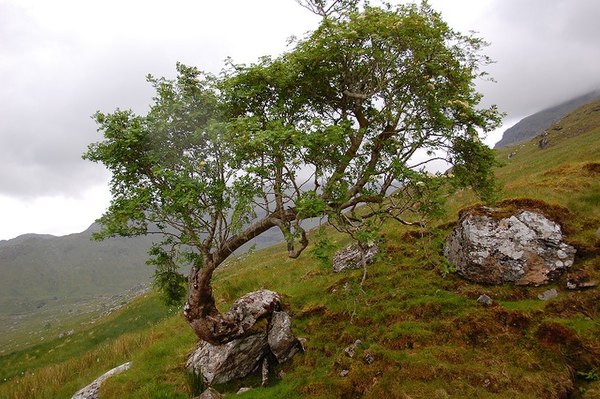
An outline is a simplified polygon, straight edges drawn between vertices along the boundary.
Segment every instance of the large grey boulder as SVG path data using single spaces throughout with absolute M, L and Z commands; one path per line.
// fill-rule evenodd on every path
M 293 333 L 291 329 L 291 318 L 286 312 L 278 311 L 273 313 L 271 321 L 269 325 L 267 339 L 270 351 L 272 352 L 279 364 L 289 360 L 297 353 L 303 349 L 298 339 Z
M 196 350 L 188 360 L 186 366 L 190 370 L 201 376 L 205 384 L 209 385 L 218 384 L 245 377 L 257 369 L 268 350 L 267 332 L 260 332 L 243 338 L 233 340 L 228 343 L 220 345 L 214 345 L 204 341 L 200 341 Z
M 573 264 L 575 249 L 564 242 L 560 226 L 540 213 L 527 210 L 518 211 L 510 216 L 498 217 L 494 209 L 481 207 L 461 215 L 458 225 L 447 239 L 444 249 L 444 254 L 457 268 L 458 274 L 471 281 L 487 284 L 513 283 L 519 285 L 532 285 L 536 286 L 546 284 L 556 278 L 567 268 Z
M 234 303 L 228 313 L 235 313 L 237 319 L 245 324 L 244 329 L 252 332 L 242 337 L 234 339 L 227 343 L 219 345 L 215 345 L 201 340 L 196 349 L 189 358 L 185 366 L 190 370 L 201 376 L 205 384 L 210 385 L 219 384 L 242 378 L 259 369 L 263 364 L 264 359 L 274 359 L 279 363 L 286 362 L 302 349 L 300 342 L 291 330 L 291 317 L 284 311 L 272 311 L 269 316 L 258 321 L 254 318 L 256 306 L 268 307 L 274 299 L 280 300 L 278 295 L 272 291 L 260 290 L 246 295 Z

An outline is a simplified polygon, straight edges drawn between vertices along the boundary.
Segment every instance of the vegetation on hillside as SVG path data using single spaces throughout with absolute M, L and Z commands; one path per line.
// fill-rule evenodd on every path
M 255 307 L 256 314 L 241 319 L 237 312 L 220 312 L 212 288 L 213 273 L 241 246 L 272 228 L 278 228 L 286 241 L 289 258 L 298 258 L 310 241 L 303 220 L 323 217 L 339 231 L 350 235 L 364 254 L 378 239 L 380 226 L 389 219 L 406 224 L 422 224 L 440 209 L 441 197 L 457 189 L 470 187 L 485 200 L 494 199 L 493 154 L 479 139 L 479 131 L 487 132 L 497 127 L 501 116 L 494 106 L 482 109 L 475 83 L 490 60 L 482 54 L 483 40 L 453 31 L 425 1 L 421 4 L 371 6 L 360 0 L 307 1 L 323 18 L 318 28 L 293 44 L 292 49 L 277 58 L 263 57 L 250 66 L 231 63 L 217 77 L 180 64 L 176 80 L 148 77 L 157 92 L 147 116 L 121 110 L 108 114 L 99 112 L 94 116 L 105 139 L 90 146 L 84 158 L 104 164 L 112 173 L 110 207 L 100 220 L 104 228 L 96 237 L 133 236 L 155 233 L 164 240 L 152 248 L 150 263 L 157 267 L 156 280 L 174 302 L 187 297 L 183 313 L 199 339 L 219 345 L 243 336 L 253 327 L 246 320 L 265 320 L 279 303 Z M 425 169 L 432 161 L 444 161 L 453 167 L 453 174 L 431 177 Z
M 281 291 L 293 319 L 294 333 L 308 339 L 305 352 L 273 372 L 272 385 L 247 392 L 241 398 L 350 398 L 354 397 L 427 398 L 598 398 L 600 394 L 600 290 L 569 291 L 565 287 L 566 278 L 583 273 L 600 280 L 600 241 L 595 232 L 600 226 L 600 126 L 588 122 L 596 110 L 560 122 L 561 130 L 550 129 L 548 149 L 538 149 L 537 140 L 495 152 L 500 165 L 494 172 L 504 188 L 499 207 L 533 206 L 560 221 L 568 241 L 578 249 L 576 260 L 568 274 L 549 287 L 483 286 L 466 282 L 454 274 L 441 255 L 441 245 L 461 209 L 478 202 L 472 192 L 465 189 L 448 200 L 446 215 L 428 229 L 386 224 L 382 231 L 385 237 L 385 252 L 369 269 L 369 277 L 360 288 L 361 271 L 336 274 L 312 256 L 289 260 L 284 244 L 229 260 L 214 277 L 215 298 L 219 309 L 224 310 L 242 294 L 260 287 Z M 102 398 L 190 398 L 203 387 L 184 370 L 184 362 L 194 347 L 195 337 L 179 314 L 141 330 L 108 339 L 97 349 L 82 348 L 60 363 L 47 366 L 43 358 L 36 367 L 35 359 L 43 354 L 35 347 L 15 355 L 9 369 L 29 371 L 0 385 L 0 398 L 66 398 L 106 370 L 131 359 L 132 369 L 105 382 L 101 391 Z M 260 378 L 246 380 L 217 388 L 231 398 L 240 386 L 259 385 Z M 341 248 L 350 240 L 327 227 L 326 233 L 333 248 Z M 550 288 L 557 288 L 558 297 L 541 302 L 537 296 Z M 481 293 L 489 295 L 496 304 L 486 308 L 475 301 Z M 362 341 L 352 359 L 343 350 L 357 339 Z M 144 312 L 134 308 L 128 314 L 144 323 Z M 371 364 L 364 360 L 368 353 L 374 360 Z M 577 135 L 566 134 L 576 125 Z M 85 334 L 97 334 L 92 326 Z M 345 378 L 339 373 L 349 370 Z

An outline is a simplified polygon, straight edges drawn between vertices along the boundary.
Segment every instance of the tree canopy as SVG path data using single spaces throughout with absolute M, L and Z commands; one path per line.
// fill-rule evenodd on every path
M 218 77 L 178 63 L 176 80 L 147 77 L 157 92 L 146 116 L 119 109 L 109 114 L 99 112 L 94 116 L 105 139 L 89 146 L 84 158 L 104 164 L 112 173 L 110 207 L 100 220 L 104 227 L 98 237 L 160 233 L 164 239 L 151 250 L 152 262 L 157 268 L 157 279 L 173 297 L 185 295 L 181 284 L 188 269 L 188 294 L 184 313 L 199 337 L 211 342 L 225 342 L 242 334 L 232 320 L 216 311 L 210 283 L 214 270 L 243 244 L 271 228 L 278 227 L 288 243 L 289 256 L 297 258 L 308 245 L 308 238 L 301 221 L 315 217 L 327 218 L 337 228 L 366 243 L 376 223 L 392 218 L 404 223 L 418 222 L 439 209 L 439 195 L 460 187 L 472 187 L 484 200 L 493 197 L 492 151 L 480 142 L 478 135 L 497 127 L 501 116 L 495 108 L 480 108 L 481 95 L 475 90 L 475 81 L 485 73 L 480 69 L 490 61 L 480 52 L 484 44 L 480 39 L 454 32 L 429 5 L 329 8 L 317 29 L 294 43 L 292 49 L 278 57 L 264 57 L 249 66 L 229 62 Z M 443 160 L 452 166 L 452 174 L 432 176 L 424 167 L 434 160 Z

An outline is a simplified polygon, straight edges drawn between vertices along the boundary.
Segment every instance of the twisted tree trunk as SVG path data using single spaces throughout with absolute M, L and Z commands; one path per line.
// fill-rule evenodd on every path
M 237 300 L 226 313 L 220 313 L 216 307 L 211 285 L 212 270 L 209 273 L 209 264 L 200 269 L 194 268 L 190 276 L 190 285 L 187 303 L 184 308 L 184 315 L 197 336 L 201 339 L 215 345 L 223 344 L 244 336 L 252 329 L 256 322 L 264 318 L 270 318 L 273 312 L 280 309 L 280 298 L 278 294 L 272 291 L 262 290 L 248 294 Z
M 269 318 L 273 312 L 280 309 L 280 299 L 278 294 L 272 291 L 264 290 L 254 292 L 246 295 L 236 301 L 226 313 L 220 313 L 216 306 L 211 283 L 214 270 L 238 248 L 253 238 L 261 234 L 272 227 L 278 226 L 283 231 L 282 225 L 290 222 L 296 218 L 295 210 L 289 210 L 276 216 L 271 215 L 251 225 L 243 232 L 229 239 L 215 253 L 204 253 L 202 265 L 197 265 L 192 268 L 188 277 L 189 284 L 187 301 L 184 307 L 184 316 L 198 337 L 203 340 L 215 345 L 224 344 L 247 334 L 257 321 L 265 318 Z M 308 242 L 302 229 L 301 247 L 295 250 L 293 246 L 288 243 L 288 251 L 291 257 L 297 257 L 306 247 Z

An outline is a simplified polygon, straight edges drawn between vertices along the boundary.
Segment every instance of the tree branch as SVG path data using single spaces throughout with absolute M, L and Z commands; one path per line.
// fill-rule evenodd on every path
M 289 222 L 296 218 L 296 211 L 291 209 L 283 213 L 277 212 L 272 214 L 252 224 L 241 233 L 229 239 L 221 245 L 219 249 L 213 254 L 213 263 L 217 266 L 236 250 L 250 240 L 258 236 L 273 227 L 277 226 L 281 223 L 286 221 Z

